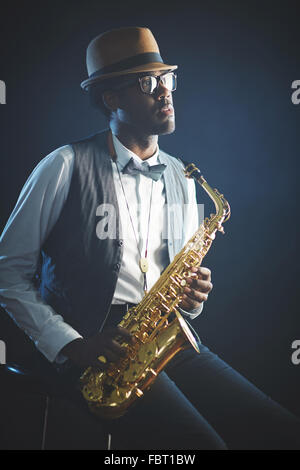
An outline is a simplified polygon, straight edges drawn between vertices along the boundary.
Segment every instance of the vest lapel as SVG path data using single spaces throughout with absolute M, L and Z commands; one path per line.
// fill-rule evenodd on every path
M 116 220 L 116 239 L 122 238 L 122 229 L 120 217 L 119 212 L 119 207 L 115 187 L 112 168 L 112 160 L 116 161 L 116 156 L 114 150 L 111 137 L 111 132 L 112 131 L 108 130 L 103 133 L 99 133 L 99 142 L 96 142 L 97 152 L 99 152 L 101 159 L 101 163 L 99 171 L 97 174 L 97 176 L 99 183 L 99 187 L 103 186 L 103 204 L 107 204 L 108 206 L 112 206 L 115 212 Z
M 170 262 L 174 259 L 175 255 L 179 252 L 182 247 L 183 227 L 183 219 L 182 206 L 179 202 L 183 200 L 178 193 L 180 190 L 175 167 L 171 161 L 171 157 L 160 150 L 159 157 L 159 161 L 162 163 L 167 165 L 167 167 L 163 174 L 166 194 L 167 214 L 167 226 L 168 246 Z

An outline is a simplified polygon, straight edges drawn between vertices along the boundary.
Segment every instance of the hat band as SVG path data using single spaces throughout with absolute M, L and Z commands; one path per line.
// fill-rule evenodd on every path
M 116 72 L 120 72 L 124 70 L 149 63 L 154 62 L 164 63 L 159 53 L 150 52 L 146 53 L 139 54 L 133 57 L 128 58 L 118 62 L 112 65 L 104 67 L 91 74 L 88 78 L 93 78 L 98 77 L 102 75 Z

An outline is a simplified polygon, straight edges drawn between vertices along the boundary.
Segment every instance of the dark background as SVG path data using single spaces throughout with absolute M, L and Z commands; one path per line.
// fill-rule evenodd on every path
M 0 106 L 1 132 L 1 229 L 5 225 L 24 182 L 40 159 L 59 146 L 93 133 L 107 126 L 104 118 L 90 107 L 88 100 L 78 84 L 86 78 L 85 53 L 89 41 L 98 34 L 112 28 L 126 26 L 147 26 L 152 30 L 160 46 L 161 54 L 167 63 L 178 64 L 178 88 L 174 95 L 177 124 L 176 133 L 160 138 L 160 146 L 168 152 L 194 162 L 200 167 L 209 183 L 220 190 L 231 204 L 232 216 L 225 226 L 225 236 L 219 234 L 203 264 L 212 270 L 214 288 L 202 314 L 193 324 L 197 329 L 203 342 L 270 396 L 300 416 L 300 367 L 291 363 L 291 343 L 300 336 L 299 297 L 299 261 L 297 242 L 299 233 L 298 204 L 300 106 L 291 102 L 292 82 L 300 79 L 299 60 L 300 26 L 299 1 L 259 1 L 139 2 L 63 1 L 13 2 L 1 8 L 1 45 L 0 78 L 7 83 L 7 104 Z M 23 354 L 23 347 L 2 309 L 0 315 L 0 339 L 7 342 L 7 359 L 13 359 Z M 211 212 L 206 195 L 200 189 L 199 202 L 205 203 L 206 216 Z

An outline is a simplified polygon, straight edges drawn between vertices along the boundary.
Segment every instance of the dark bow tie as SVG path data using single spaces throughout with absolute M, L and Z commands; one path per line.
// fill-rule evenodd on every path
M 142 173 L 144 176 L 149 177 L 156 181 L 158 181 L 160 178 L 166 167 L 166 165 L 162 164 L 155 165 L 151 166 L 146 162 L 141 162 L 143 163 L 138 162 L 132 158 L 130 160 L 125 166 L 122 171 L 125 174 L 130 174 L 135 175 L 138 173 Z

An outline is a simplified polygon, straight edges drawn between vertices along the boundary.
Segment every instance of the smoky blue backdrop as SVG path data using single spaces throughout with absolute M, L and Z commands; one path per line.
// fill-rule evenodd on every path
M 225 236 L 219 234 L 203 265 L 211 269 L 214 288 L 201 316 L 193 323 L 204 343 L 269 395 L 300 416 L 300 365 L 291 364 L 292 342 L 300 337 L 299 298 L 298 214 L 299 178 L 299 144 L 300 106 L 292 103 L 292 81 L 300 79 L 299 56 L 299 1 L 230 1 L 138 2 L 61 1 L 15 2 L 2 8 L 0 79 L 7 83 L 7 104 L 0 106 L 1 130 L 0 152 L 1 158 L 1 228 L 5 224 L 27 177 L 38 162 L 55 148 L 93 133 L 107 126 L 101 114 L 92 108 L 79 85 L 86 78 L 85 55 L 88 42 L 98 34 L 112 28 L 126 26 L 148 26 L 159 42 L 161 53 L 166 62 L 178 65 L 178 88 L 174 95 L 177 128 L 174 135 L 160 137 L 160 145 L 165 151 L 196 163 L 210 184 L 223 192 L 232 207 L 232 216 L 225 226 Z M 0 339 L 7 341 L 7 358 L 18 350 L 5 315 L 1 310 Z M 212 208 L 201 188 L 198 192 L 198 201 L 205 203 L 205 211 L 208 216 Z

